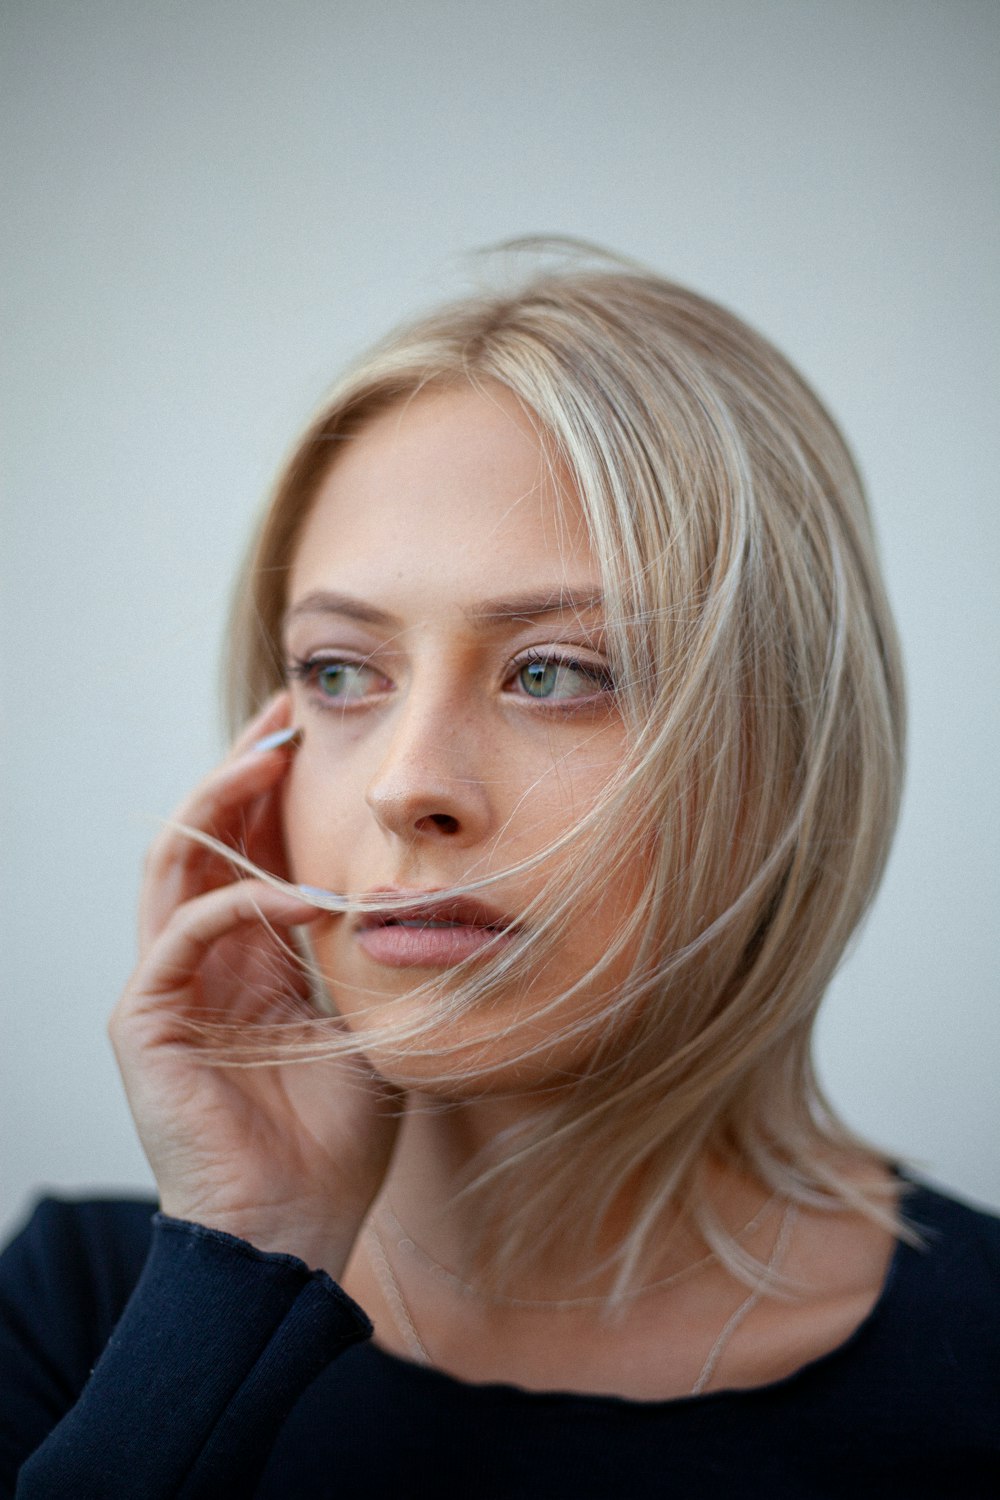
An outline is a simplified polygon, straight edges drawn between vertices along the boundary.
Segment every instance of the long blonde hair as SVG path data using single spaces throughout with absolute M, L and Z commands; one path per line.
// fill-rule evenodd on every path
M 593 1245 L 622 1181 L 636 1184 L 634 1222 L 617 1253 L 620 1292 L 646 1267 L 651 1229 L 666 1204 L 680 1205 L 737 1276 L 756 1269 L 714 1211 L 701 1172 L 707 1158 L 735 1165 L 772 1190 L 813 1205 L 852 1206 L 893 1223 L 892 1210 L 837 1169 L 838 1152 L 872 1152 L 848 1134 L 823 1099 L 809 1059 L 812 1026 L 820 1000 L 879 883 L 897 816 L 903 755 L 903 689 L 899 656 L 860 478 L 842 436 L 816 396 L 776 349 L 726 309 L 634 265 L 580 256 L 537 271 L 513 291 L 476 293 L 396 331 L 340 381 L 290 454 L 259 528 L 235 596 L 230 636 L 229 699 L 233 723 L 243 722 L 284 680 L 280 628 L 290 563 L 306 515 L 342 439 L 376 413 L 429 387 L 496 382 L 516 396 L 580 495 L 604 576 L 614 676 L 632 750 L 593 813 L 565 835 L 580 844 L 574 884 L 555 876 L 540 903 L 536 944 L 472 972 L 422 986 L 437 997 L 436 1023 L 400 1029 L 394 1045 L 434 1058 L 448 1080 L 447 1018 L 537 961 L 559 913 L 580 898 L 580 870 L 593 887 L 612 878 L 637 838 L 653 849 L 649 878 L 621 944 L 639 942 L 633 972 L 584 1023 L 556 996 L 550 1013 L 601 1040 L 587 1075 L 540 1101 L 537 1116 L 497 1150 L 470 1186 L 489 1205 L 492 1188 L 517 1179 L 516 1202 L 489 1224 L 489 1262 L 499 1277 L 571 1224 Z M 305 1058 L 365 1045 L 318 1022 L 286 1045 Z M 289 1055 L 279 1035 L 272 1055 Z

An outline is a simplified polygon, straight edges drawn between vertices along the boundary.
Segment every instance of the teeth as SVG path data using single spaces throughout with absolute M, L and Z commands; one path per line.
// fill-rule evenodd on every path
M 395 924 L 406 928 L 425 929 L 447 929 L 464 926 L 469 924 L 446 921 L 426 920 L 417 919 L 413 920 L 401 920 Z

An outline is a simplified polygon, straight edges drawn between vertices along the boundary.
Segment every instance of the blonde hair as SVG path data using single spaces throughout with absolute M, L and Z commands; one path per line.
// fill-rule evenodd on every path
M 709 1157 L 748 1172 L 769 1189 L 806 1204 L 856 1208 L 895 1225 L 894 1211 L 837 1166 L 844 1153 L 876 1155 L 848 1134 L 823 1099 L 810 1062 L 810 1035 L 819 1002 L 880 881 L 896 819 L 903 763 L 903 691 L 899 656 L 860 478 L 843 439 L 819 400 L 778 351 L 730 312 L 635 265 L 577 256 L 534 273 L 515 290 L 469 295 L 397 331 L 335 387 L 287 461 L 252 547 L 235 599 L 230 635 L 229 702 L 234 724 L 250 715 L 284 681 L 280 631 L 289 567 L 306 514 L 342 439 L 378 412 L 427 388 L 497 383 L 515 395 L 579 493 L 604 574 L 612 668 L 632 750 L 593 813 L 565 835 L 581 849 L 573 880 L 550 880 L 527 949 L 423 987 L 437 998 L 436 1019 L 393 1036 L 401 1059 L 418 1050 L 449 1078 L 448 1019 L 537 962 L 561 912 L 580 899 L 581 868 L 592 891 L 612 879 L 639 838 L 653 851 L 648 881 L 619 947 L 639 943 L 631 977 L 582 1021 L 560 995 L 546 1009 L 600 1042 L 586 1074 L 540 1102 L 537 1117 L 498 1150 L 469 1187 L 485 1197 L 517 1171 L 517 1203 L 489 1225 L 487 1260 L 499 1277 L 572 1224 L 593 1248 L 622 1181 L 636 1184 L 636 1216 L 616 1255 L 620 1293 L 647 1267 L 652 1229 L 666 1204 L 683 1207 L 708 1244 L 738 1276 L 760 1272 L 712 1207 L 702 1170 Z M 277 1055 L 320 1056 L 366 1044 L 317 1021 L 314 1031 L 274 1043 Z

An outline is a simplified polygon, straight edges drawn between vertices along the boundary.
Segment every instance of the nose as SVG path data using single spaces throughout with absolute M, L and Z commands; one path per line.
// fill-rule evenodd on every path
M 391 730 L 390 739 L 366 790 L 366 800 L 379 825 L 388 833 L 406 841 L 447 841 L 458 847 L 472 847 L 484 838 L 492 825 L 489 798 L 483 775 L 476 728 L 442 705 L 439 710 L 415 703 L 403 708 Z

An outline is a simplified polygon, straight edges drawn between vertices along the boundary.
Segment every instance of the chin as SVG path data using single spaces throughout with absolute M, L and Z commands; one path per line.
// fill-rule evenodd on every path
M 598 1047 L 606 1057 L 607 1023 L 587 1034 L 565 1037 L 558 1020 L 538 1017 L 553 998 L 549 987 L 536 985 L 458 1014 L 442 1014 L 441 988 L 447 987 L 447 970 L 386 968 L 351 961 L 353 957 L 331 947 L 315 953 L 333 1012 L 340 1016 L 347 1029 L 366 1038 L 365 1055 L 378 1074 L 395 1087 L 440 1101 L 459 1103 L 531 1094 L 550 1096 L 576 1086 L 591 1071 Z M 416 1042 L 396 1041 L 400 1025 L 431 1021 Z M 585 1001 L 578 995 L 571 1020 L 578 1022 Z M 606 997 L 593 995 L 590 1004 L 603 1013 Z M 426 1049 L 440 1049 L 437 1055 L 426 1055 Z
M 458 1104 L 528 1095 L 551 1096 L 574 1086 L 585 1076 L 592 1047 L 582 1048 L 579 1039 L 552 1038 L 550 1044 L 513 1020 L 500 1039 L 496 1034 L 495 1013 L 488 1028 L 465 1017 L 441 1024 L 423 1045 L 446 1048 L 444 1056 L 429 1056 L 388 1040 L 400 1019 L 400 1009 L 390 1005 L 366 1010 L 364 1016 L 344 1014 L 343 1018 L 350 1031 L 375 1032 L 376 1040 L 365 1049 L 365 1056 L 379 1076 L 404 1092 L 414 1092 L 438 1102 Z M 376 1035 L 384 1028 L 387 1041 L 380 1045 Z

